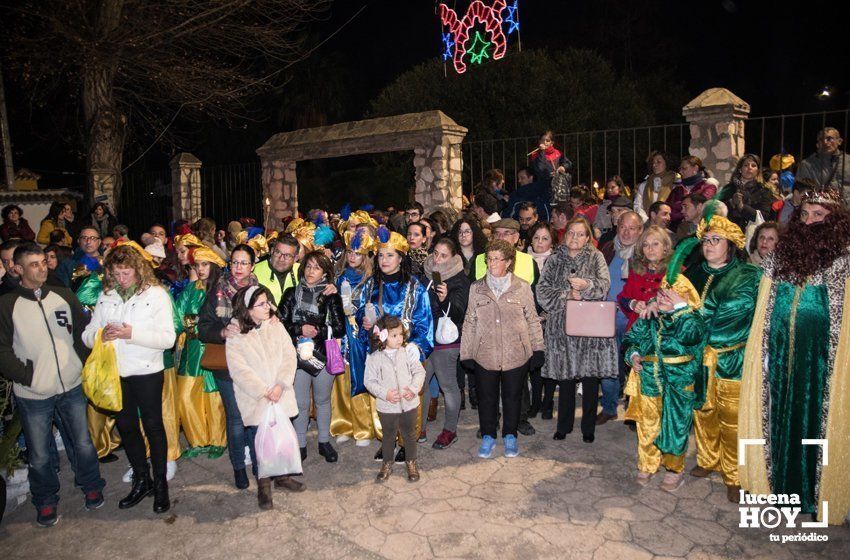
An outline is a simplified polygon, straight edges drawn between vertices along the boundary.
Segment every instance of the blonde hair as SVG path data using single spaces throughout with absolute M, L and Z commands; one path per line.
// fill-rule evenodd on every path
M 639 274 L 643 274 L 648 270 L 649 262 L 643 252 L 643 243 L 650 237 L 656 237 L 661 241 L 664 251 L 664 255 L 658 264 L 657 273 L 665 273 L 667 265 L 672 255 L 672 242 L 668 233 L 658 225 L 649 225 L 643 232 L 638 239 L 635 249 L 634 256 L 632 262 L 632 270 Z
M 108 252 L 104 260 L 103 268 L 104 272 L 103 279 L 103 291 L 105 292 L 117 288 L 117 283 L 112 275 L 112 271 L 115 266 L 120 266 L 132 268 L 136 273 L 138 279 L 136 295 L 153 286 L 160 286 L 160 283 L 154 274 L 154 271 L 151 265 L 138 251 L 129 246 L 118 246 Z

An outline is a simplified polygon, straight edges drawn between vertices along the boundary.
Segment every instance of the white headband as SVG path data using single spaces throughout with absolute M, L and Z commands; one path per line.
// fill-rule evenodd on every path
M 250 308 L 250 301 L 253 295 L 259 288 L 259 286 L 250 286 L 246 291 L 244 297 L 244 303 L 246 308 Z

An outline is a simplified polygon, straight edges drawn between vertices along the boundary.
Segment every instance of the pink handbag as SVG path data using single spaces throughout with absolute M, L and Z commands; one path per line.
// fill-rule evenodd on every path
M 345 362 L 342 356 L 340 347 L 338 341 L 332 337 L 332 332 L 330 326 L 328 328 L 328 337 L 325 341 L 326 371 L 332 375 L 339 375 L 345 371 Z
M 615 302 L 603 301 L 592 301 L 568 300 L 565 313 L 565 332 L 567 336 L 586 337 L 610 338 L 615 336 L 615 324 L 616 306 Z

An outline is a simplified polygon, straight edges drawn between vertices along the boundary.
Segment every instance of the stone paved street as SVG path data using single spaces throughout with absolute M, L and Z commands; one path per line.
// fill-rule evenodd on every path
M 27 558 L 93 559 L 308 558 L 485 558 L 633 560 L 660 558 L 717 559 L 834 559 L 850 557 L 850 530 L 846 526 L 818 530 L 829 537 L 828 543 L 770 544 L 767 530 L 739 529 L 737 505 L 726 502 L 725 488 L 719 478 L 700 480 L 690 477 L 675 496 L 658 489 L 659 477 L 643 490 L 634 483 L 635 437 L 619 420 L 599 428 L 594 445 L 583 444 L 577 431 L 562 442 L 553 441 L 554 421 L 532 420 L 539 434 L 520 438 L 520 457 L 504 459 L 501 444 L 490 461 L 476 458 L 475 411 L 462 412 L 459 442 L 447 450 L 435 451 L 429 446 L 439 431 L 438 423 L 429 423 L 429 442 L 420 446 L 421 482 L 408 484 L 400 466 L 384 486 L 372 482 L 378 466 L 372 458 L 378 444 L 364 450 L 349 442 L 338 446 L 340 461 L 329 465 L 316 454 L 315 432 L 311 432 L 304 478 L 309 490 L 301 494 L 274 493 L 275 511 L 261 513 L 256 506 L 255 481 L 248 492 L 235 490 L 227 458 L 181 460 L 179 473 L 171 485 L 172 511 L 162 517 L 152 513 L 150 498 L 132 510 L 117 510 L 117 502 L 130 487 L 120 481 L 127 464 L 122 461 L 105 466 L 107 505 L 94 512 L 84 511 L 81 494 L 73 488 L 70 467 L 63 463 L 60 523 L 49 531 L 35 527 L 33 507 L 27 503 L 8 516 L 0 527 L 0 557 L 7 560 Z M 691 448 L 687 467 L 694 462 Z

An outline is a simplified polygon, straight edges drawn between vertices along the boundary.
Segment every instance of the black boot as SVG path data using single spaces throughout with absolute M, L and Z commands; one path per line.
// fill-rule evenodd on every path
M 167 479 L 165 475 L 157 476 L 153 483 L 154 502 L 153 507 L 153 511 L 156 513 L 162 513 L 167 512 L 170 508 L 170 503 Z
M 477 391 L 475 387 L 470 385 L 469 390 L 469 402 L 471 410 L 477 410 L 478 404 Z
M 145 498 L 154 492 L 153 482 L 150 475 L 149 469 L 146 464 L 144 469 L 137 472 L 135 469 L 132 476 L 132 485 L 130 493 L 126 497 L 119 501 L 118 505 L 119 509 L 127 509 L 135 506 Z
M 320 443 L 318 445 L 318 453 L 325 458 L 326 462 L 333 463 L 338 460 L 338 454 L 329 442 Z

